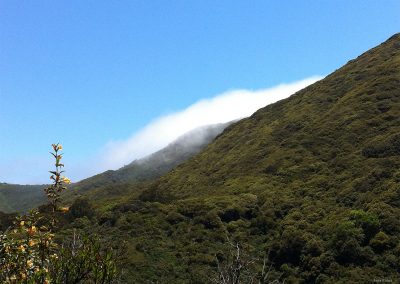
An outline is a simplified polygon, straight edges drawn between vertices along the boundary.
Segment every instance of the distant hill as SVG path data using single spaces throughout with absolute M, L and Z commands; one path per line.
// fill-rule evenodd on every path
M 161 150 L 142 159 L 136 160 L 124 167 L 115 171 L 111 170 L 105 172 L 83 180 L 77 183 L 71 185 L 69 190 L 63 198 L 68 201 L 83 194 L 95 198 L 122 194 L 125 192 L 112 192 L 112 184 L 131 184 L 148 181 L 156 178 L 167 172 L 203 149 L 232 122 L 218 124 L 205 126 L 197 128 L 185 134 Z M 43 191 L 46 185 L 18 185 L 14 184 L 0 183 L 0 211 L 5 212 L 23 212 L 36 207 L 46 202 L 46 198 Z
M 19 211 L 24 212 L 37 206 L 43 203 L 45 199 L 45 195 L 43 190 L 47 185 L 18 185 L 14 184 L 0 183 L 0 211 L 9 213 Z
M 125 263 L 126 283 L 162 282 L 169 283 L 208 283 L 212 274 L 217 268 L 216 257 L 222 262 L 227 256 L 227 237 L 242 244 L 253 259 L 266 257 L 271 279 L 285 279 L 285 283 L 367 283 L 374 279 L 389 279 L 398 283 L 400 271 L 400 34 L 396 34 L 384 43 L 368 51 L 320 81 L 298 92 L 289 98 L 263 108 L 251 116 L 230 126 L 202 151 L 146 187 L 139 195 L 132 193 L 131 199 L 107 209 L 93 228 L 118 242 L 127 241 L 129 256 Z M 260 260 L 258 269 L 263 268 Z

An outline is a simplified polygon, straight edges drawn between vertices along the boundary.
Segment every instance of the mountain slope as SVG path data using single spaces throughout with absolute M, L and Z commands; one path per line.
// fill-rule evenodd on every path
M 102 179 L 95 183 L 110 182 L 133 182 L 150 180 L 160 176 L 199 152 L 226 128 L 231 122 L 227 123 L 224 123 L 199 127 L 179 137 L 164 148 L 146 157 L 132 162 L 128 165 L 121 168 L 115 171 L 110 171 L 97 175 L 95 179 Z M 82 190 L 93 187 L 92 185 L 94 178 L 92 177 L 80 182 L 77 186 Z
M 375 279 L 390 279 L 394 282 L 398 281 L 400 258 L 400 160 L 400 34 L 396 34 L 384 43 L 353 60 L 324 79 L 298 92 L 289 98 L 259 110 L 253 115 L 230 126 L 204 150 L 153 183 L 139 196 L 132 195 L 130 201 L 116 206 L 100 218 L 101 231 L 114 237 L 117 241 L 130 240 L 129 259 L 126 263 L 129 281 L 162 281 L 177 283 L 205 283 L 216 267 L 215 255 L 222 261 L 226 255 L 226 235 L 242 244 L 256 257 L 262 258 L 266 254 L 271 265 L 271 277 L 284 277 L 287 283 L 350 283 L 363 283 Z
M 331 75 L 287 99 L 257 111 L 251 118 L 243 120 L 231 127 L 202 153 L 176 169 L 159 181 L 158 189 L 171 188 L 170 193 L 179 197 L 189 194 L 193 196 L 216 191 L 233 190 L 228 180 L 245 178 L 247 183 L 251 183 L 250 176 L 256 185 L 259 181 L 269 185 L 272 181 L 286 185 L 300 182 L 315 185 L 315 174 L 319 173 L 327 178 L 337 176 L 339 183 L 342 179 L 347 187 L 351 187 L 357 178 L 362 178 L 382 161 L 364 154 L 372 147 L 378 147 L 376 143 L 381 143 L 381 147 L 393 147 L 393 153 L 382 154 L 383 158 L 395 162 L 398 151 L 398 139 L 400 120 L 399 93 L 400 81 L 399 34 L 387 42 L 352 61 Z M 356 170 L 352 173 L 344 171 L 349 168 Z M 344 184 L 337 184 L 342 190 Z
M 146 157 L 132 162 L 128 165 L 121 168 L 115 171 L 110 170 L 81 181 L 73 185 L 64 198 L 67 202 L 71 202 L 75 197 L 83 195 L 92 200 L 107 200 L 110 204 L 111 198 L 120 198 L 138 190 L 139 184 L 149 182 L 154 180 L 196 154 L 203 149 L 228 126 L 234 122 L 232 122 L 210 125 L 199 127 L 179 137 L 164 148 Z

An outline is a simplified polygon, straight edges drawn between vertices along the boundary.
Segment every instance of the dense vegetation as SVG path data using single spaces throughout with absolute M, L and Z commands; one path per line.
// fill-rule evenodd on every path
M 65 235 L 74 228 L 85 232 L 96 232 L 107 238 L 111 246 L 124 245 L 122 283 L 210 283 L 229 260 L 230 243 L 238 243 L 252 263 L 251 273 L 258 275 L 263 271 L 264 259 L 269 271 L 268 280 L 280 279 L 288 283 L 366 283 L 372 281 L 399 281 L 400 263 L 400 33 L 381 45 L 365 53 L 325 78 L 284 100 L 259 110 L 253 115 L 230 126 L 201 152 L 157 180 L 134 185 L 117 183 L 98 187 L 97 191 L 119 192 L 110 203 L 108 194 L 96 199 L 78 199 L 72 205 L 69 219 L 63 226 Z
M 206 282 L 211 271 L 216 271 L 216 256 L 222 258 L 226 253 L 226 235 L 247 247 L 248 253 L 261 260 L 266 254 L 272 265 L 272 276 L 286 279 L 287 283 L 305 282 L 334 283 L 341 281 L 367 282 L 373 279 L 398 279 L 400 263 L 400 169 L 398 136 L 400 132 L 400 36 L 398 33 L 386 42 L 355 59 L 324 79 L 286 99 L 257 111 L 254 115 L 231 126 L 203 151 L 147 187 L 139 194 L 108 210 L 102 211 L 96 221 L 97 229 L 120 240 L 128 240 L 127 280 L 141 282 L 149 279 L 155 281 L 162 279 L 165 283 Z

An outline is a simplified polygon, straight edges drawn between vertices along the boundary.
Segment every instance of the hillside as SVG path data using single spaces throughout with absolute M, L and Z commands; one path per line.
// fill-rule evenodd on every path
M 384 43 L 368 51 L 320 81 L 298 92 L 289 98 L 261 109 L 251 116 L 230 126 L 201 152 L 149 185 L 140 195 L 133 194 L 130 200 L 118 205 L 91 221 L 96 230 L 118 242 L 127 241 L 126 279 L 132 282 L 157 281 L 168 283 L 205 283 L 216 269 L 216 256 L 223 261 L 226 257 L 227 237 L 242 244 L 249 254 L 259 258 L 267 257 L 273 279 L 285 279 L 287 283 L 364 283 L 374 279 L 391 279 L 396 283 L 400 270 L 400 159 L 400 34 L 396 34 Z
M 47 185 L 21 185 L 4 183 L 0 183 L 0 212 L 15 212 L 17 211 L 21 212 L 25 212 L 31 209 L 36 207 L 41 204 L 45 201 L 45 197 L 43 189 Z
M 125 196 L 129 196 L 132 191 L 138 191 L 141 185 L 153 181 L 157 178 L 166 173 L 186 160 L 198 153 L 203 149 L 228 126 L 234 122 L 225 123 L 203 126 L 192 130 L 179 137 L 164 148 L 146 157 L 132 162 L 128 165 L 121 168 L 115 171 L 110 170 L 81 181 L 73 185 L 63 198 L 68 202 L 79 196 L 84 196 L 91 199 L 93 202 L 97 200 L 106 200 L 110 205 L 112 199 L 120 199 Z
M 64 197 L 65 201 L 69 201 L 83 194 L 92 199 L 118 197 L 129 193 L 128 188 L 132 188 L 134 184 L 152 180 L 166 173 L 173 168 L 197 153 L 205 147 L 232 122 L 204 126 L 195 129 L 183 135 L 162 149 L 146 157 L 134 161 L 128 165 L 115 171 L 111 170 L 105 172 L 83 180 L 77 183 L 72 184 Z M 23 185 L 0 183 L 0 211 L 5 212 L 25 212 L 46 202 L 46 198 L 43 190 L 47 185 Z M 121 187 L 121 183 L 125 186 L 123 191 L 117 191 Z
M 151 180 L 164 174 L 181 163 L 202 150 L 207 145 L 229 125 L 233 123 L 232 122 L 220 124 L 209 125 L 197 128 L 183 135 L 162 149 L 146 157 L 132 162 L 128 165 L 121 168 L 115 171 L 109 171 L 81 181 L 75 186 L 79 191 L 83 192 L 88 189 L 93 189 L 94 184 L 104 185 L 104 183 L 117 182 L 121 182 L 130 183 Z
M 256 190 L 258 185 L 279 186 L 297 185 L 296 187 L 320 187 L 324 180 L 330 180 L 332 176 L 336 177 L 334 189 L 338 188 L 345 193 L 345 189 L 352 190 L 359 179 L 365 178 L 365 174 L 383 167 L 395 170 L 389 162 L 396 163 L 399 154 L 400 112 L 400 56 L 400 35 L 396 34 L 387 42 L 357 58 L 324 79 L 286 99 L 258 111 L 248 119 L 243 120 L 230 127 L 205 151 L 161 179 L 155 189 L 166 195 L 171 194 L 170 199 L 214 193 L 231 192 L 241 188 L 234 183 L 245 182 L 251 190 Z M 326 191 L 331 185 L 324 185 Z

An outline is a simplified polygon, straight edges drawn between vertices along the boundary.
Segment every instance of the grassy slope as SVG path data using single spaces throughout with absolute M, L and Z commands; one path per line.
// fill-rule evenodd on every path
M 282 275 L 289 283 L 308 282 L 336 283 L 340 280 L 361 282 L 380 277 L 395 279 L 400 271 L 400 248 L 399 244 L 400 226 L 400 160 L 400 35 L 398 34 L 381 45 L 367 52 L 330 75 L 287 99 L 261 109 L 249 118 L 240 121 L 231 126 L 203 151 L 153 183 L 139 196 L 133 195 L 130 200 L 99 216 L 98 229 L 106 235 L 119 241 L 128 240 L 127 280 L 132 281 L 162 280 L 167 283 L 205 282 L 215 263 L 215 254 L 222 255 L 226 234 L 246 245 L 254 255 L 261 256 L 268 251 L 273 265 L 271 275 Z

